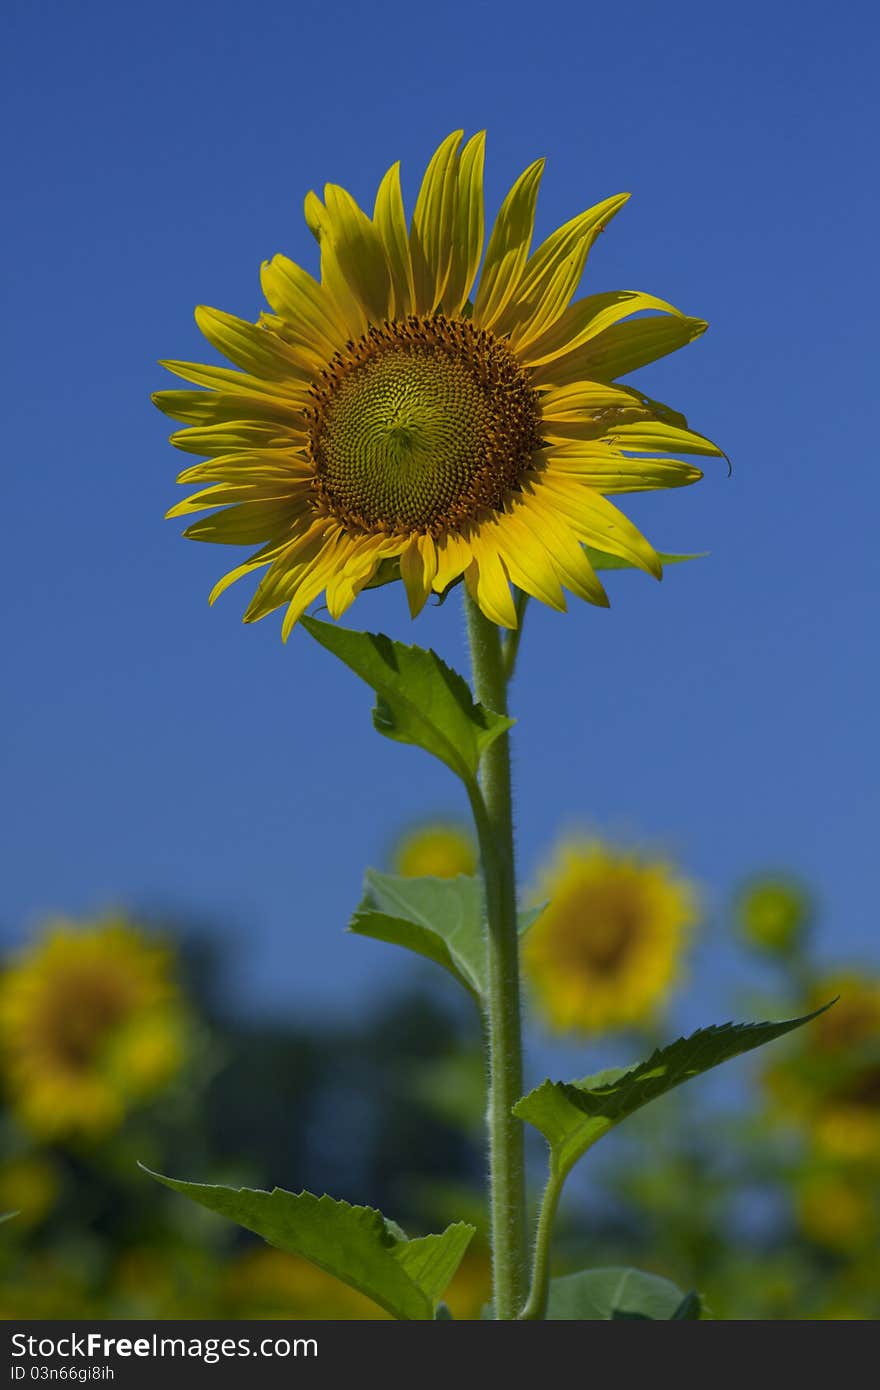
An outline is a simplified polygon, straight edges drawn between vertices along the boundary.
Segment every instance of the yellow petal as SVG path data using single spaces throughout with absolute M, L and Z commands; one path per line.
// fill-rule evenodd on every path
M 550 556 L 544 543 L 524 522 L 520 514 L 521 505 L 500 516 L 488 531 L 487 538 L 493 540 L 512 582 L 520 589 L 559 611 L 566 611 L 566 600 Z
M 177 483 L 186 484 L 209 481 L 236 483 L 251 480 L 260 484 L 285 482 L 291 488 L 310 481 L 314 473 L 313 466 L 303 457 L 291 452 L 276 450 L 252 450 L 214 457 L 185 469 L 178 474 Z
M 237 420 L 204 427 L 193 427 L 175 432 L 170 438 L 173 445 L 183 451 L 199 455 L 224 455 L 242 451 L 263 453 L 269 451 L 282 453 L 300 446 L 306 437 L 304 433 L 269 422 Z
M 227 572 L 214 586 L 209 596 L 209 605 L 213 606 L 218 597 L 236 581 L 271 563 L 284 545 L 274 541 L 263 547 L 242 564 Z
M 548 451 L 546 477 L 575 480 L 603 494 L 618 494 L 685 486 L 699 481 L 703 476 L 701 470 L 686 462 L 669 458 L 628 458 L 609 450 L 594 449 L 593 453 L 588 453 L 585 445 L 583 452 L 567 453 Z
M 185 423 L 205 427 L 241 422 L 243 415 L 248 423 L 266 421 L 276 422 L 280 428 L 293 428 L 304 432 L 305 424 L 300 409 L 293 401 L 265 395 L 212 391 L 168 390 L 154 393 L 152 397 L 153 403 L 166 414 Z
M 457 315 L 469 297 L 481 258 L 484 232 L 483 175 L 485 148 L 485 132 L 481 132 L 469 140 L 462 149 L 458 169 L 457 226 L 452 238 L 452 256 L 449 279 L 442 297 L 444 311 L 451 316 Z
M 391 278 L 393 295 L 392 317 L 404 318 L 412 314 L 415 298 L 412 267 L 404 207 L 400 185 L 400 162 L 391 167 L 384 176 L 377 192 L 373 220 L 384 247 Z
M 564 513 L 579 539 L 601 550 L 620 556 L 658 579 L 662 578 L 662 565 L 656 551 L 627 517 L 605 498 L 578 481 L 565 479 L 549 471 L 541 477 L 541 489 L 548 502 Z
M 391 277 L 383 243 L 376 227 L 346 190 L 329 183 L 325 188 L 326 209 L 329 226 L 328 234 L 341 272 L 350 290 L 357 295 L 370 322 L 380 323 L 392 315 Z
M 373 577 L 383 556 L 383 550 L 388 548 L 388 538 L 383 536 L 349 540 L 347 552 L 340 549 L 337 555 L 339 568 L 329 578 L 326 585 L 326 601 L 331 617 L 338 620 Z
M 327 209 L 311 191 L 307 196 L 305 206 L 306 220 L 318 239 L 320 248 L 321 280 L 322 288 L 332 301 L 335 312 L 345 326 L 345 339 L 357 339 L 364 334 L 368 326 L 368 316 L 359 297 L 350 286 L 338 258 L 333 237 L 333 226 Z
M 525 366 L 535 367 L 576 350 L 584 343 L 596 337 L 607 328 L 635 313 L 650 310 L 669 313 L 680 318 L 684 316 L 669 303 L 652 295 L 633 291 L 620 291 L 586 297 L 569 306 L 548 329 L 536 336 L 532 334 L 518 342 L 518 356 Z
M 291 600 L 304 576 L 308 573 L 315 563 L 337 540 L 340 528 L 328 518 L 318 517 L 280 549 L 254 594 L 243 617 L 245 622 L 256 621 Z
M 296 592 L 288 605 L 282 625 L 282 640 L 286 642 L 293 627 L 308 607 L 323 590 L 339 563 L 340 542 L 338 538 L 330 541 L 324 551 L 312 564 L 300 579 Z
M 496 549 L 491 542 L 475 538 L 474 545 L 474 560 L 465 572 L 465 582 L 471 596 L 486 616 L 498 625 L 514 630 L 518 625 L 515 605 L 510 590 L 508 576 Z
M 608 199 L 580 214 L 553 232 L 529 259 L 516 294 L 498 324 L 498 332 L 510 332 L 512 342 L 517 346 L 526 344 L 548 329 L 568 304 L 581 278 L 589 249 L 601 231 L 628 199 L 629 194 L 620 194 Z
M 184 534 L 187 538 L 214 543 L 244 545 L 258 544 L 280 535 L 289 528 L 303 509 L 303 503 L 286 498 L 281 500 L 265 500 L 242 503 L 224 509 L 200 520 L 185 529 Z
M 450 532 L 438 538 L 436 559 L 437 567 L 433 585 L 435 592 L 441 593 L 453 582 L 459 578 L 470 563 L 472 558 L 471 546 L 464 537 Z
M 614 425 L 609 431 L 609 435 L 619 447 L 629 451 L 673 450 L 691 454 L 724 457 L 723 451 L 715 444 L 703 436 L 686 429 L 674 426 L 662 421 L 644 420 L 637 422 Z
M 197 325 L 208 341 L 236 365 L 260 379 L 283 383 L 296 380 L 308 383 L 313 375 L 296 358 L 292 350 L 266 329 L 222 311 L 199 305 L 194 312 Z
M 348 332 L 345 320 L 328 294 L 307 272 L 283 255 L 277 255 L 270 261 L 264 262 L 261 268 L 261 283 L 267 301 L 295 332 L 303 345 L 325 361 L 347 340 Z
M 265 397 L 277 402 L 283 406 L 291 404 L 302 405 L 307 404 L 308 396 L 304 384 L 293 380 L 287 382 L 269 381 L 232 369 L 205 364 L 163 359 L 159 364 L 173 374 L 187 381 L 213 390 L 241 395 Z
M 324 208 L 316 194 L 311 189 L 306 195 L 304 201 L 304 218 L 308 227 L 319 244 L 324 226 Z
M 494 224 L 487 249 L 485 261 L 474 303 L 473 321 L 478 327 L 492 328 L 517 289 L 528 255 L 533 231 L 537 196 L 545 161 L 538 158 L 523 172 L 505 197 Z
M 519 511 L 525 524 L 545 540 L 552 561 L 563 584 L 575 595 L 595 605 L 609 607 L 609 599 L 583 549 L 571 529 L 551 504 L 546 504 L 542 498 L 540 484 L 531 491 Z
M 611 381 L 652 362 L 692 342 L 704 332 L 708 326 L 705 321 L 687 317 L 658 316 L 628 321 L 614 325 L 583 346 L 535 370 L 532 379 L 536 385 L 551 384 L 559 386 L 588 379 Z
M 400 573 L 405 586 L 411 617 L 416 618 L 423 608 L 431 591 L 433 578 L 436 572 L 428 574 L 418 536 L 414 536 L 408 545 L 400 552 Z
M 453 244 L 457 228 L 458 184 L 458 148 L 463 137 L 463 130 L 449 135 L 441 144 L 428 164 L 414 210 L 410 235 L 410 242 L 415 294 L 415 312 L 421 314 L 431 314 L 442 301 L 449 277 L 452 260 Z
M 218 482 L 193 494 L 174 505 L 165 514 L 166 520 L 193 514 L 217 506 L 243 502 L 268 501 L 288 501 L 296 494 L 287 478 L 281 482 L 277 479 L 262 481 L 253 477 L 247 477 L 243 480 Z
M 570 422 L 590 422 L 610 412 L 627 409 L 633 404 L 633 396 L 627 389 L 601 382 L 589 381 L 578 381 L 568 385 L 552 388 L 540 394 L 540 404 L 543 423 Z

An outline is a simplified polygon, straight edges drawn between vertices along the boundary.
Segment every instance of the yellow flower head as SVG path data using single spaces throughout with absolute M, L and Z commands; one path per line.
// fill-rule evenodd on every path
M 775 876 L 762 876 L 751 881 L 741 892 L 737 906 L 737 914 L 742 935 L 751 946 L 771 954 L 783 955 L 790 952 L 800 941 L 809 925 L 812 914 L 812 903 L 803 886 L 790 878 Z
M 426 876 L 444 878 L 475 874 L 478 866 L 477 850 L 472 837 L 466 828 L 456 823 L 446 822 L 434 822 L 418 826 L 402 836 L 395 849 L 394 860 L 395 871 L 403 877 L 419 877 Z
M 540 897 L 550 903 L 525 938 L 524 959 L 539 1004 L 549 1024 L 556 1029 L 591 1033 L 648 1023 L 667 1001 L 679 974 L 683 954 L 698 916 L 696 891 L 664 861 L 612 849 L 597 841 L 584 840 L 565 843 L 542 878 Z
M 123 919 L 109 918 L 84 927 L 63 920 L 50 926 L 40 942 L 22 951 L 0 977 L 0 1059 L 12 1105 L 24 1127 L 43 1138 L 100 1137 L 118 1126 L 128 1109 L 160 1089 L 180 1067 L 183 1049 L 183 1018 L 181 1001 L 170 975 L 169 953 Z
M 575 217 L 530 249 L 543 159 L 527 167 L 502 203 L 484 253 L 483 133 L 465 142 L 457 131 L 442 142 L 429 164 L 407 226 L 396 163 L 382 179 L 371 216 L 339 185 L 306 198 L 306 219 L 320 243 L 320 282 L 281 254 L 262 266 L 262 287 L 273 312 L 252 323 L 211 308 L 197 308 L 196 321 L 206 337 L 237 369 L 166 361 L 169 371 L 205 390 L 165 390 L 154 397 L 161 410 L 188 426 L 171 436 L 176 447 L 208 459 L 181 472 L 180 483 L 206 485 L 168 513 L 179 517 L 221 507 L 186 528 L 190 538 L 259 548 L 215 585 L 211 601 L 238 577 L 266 570 L 244 617 L 250 622 L 286 605 L 283 637 L 320 593 L 337 619 L 366 586 L 402 578 L 413 615 L 460 578 L 488 618 L 509 628 L 517 625 L 510 584 L 558 609 L 565 609 L 564 588 L 597 605 L 608 601 L 583 548 L 584 543 L 660 577 L 661 561 L 652 546 L 605 496 L 693 483 L 702 473 L 669 454 L 720 455 L 718 447 L 688 430 L 684 417 L 615 379 L 694 340 L 707 326 L 652 295 L 630 291 L 593 294 L 572 303 L 589 249 L 629 195 L 616 195 Z

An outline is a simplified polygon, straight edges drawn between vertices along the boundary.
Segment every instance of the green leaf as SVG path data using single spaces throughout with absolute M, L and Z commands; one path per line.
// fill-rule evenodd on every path
M 443 966 L 480 1002 L 485 996 L 487 987 L 486 950 L 482 885 L 476 876 L 459 876 L 449 879 L 429 877 L 400 877 L 368 870 L 365 878 L 364 897 L 349 924 L 349 931 L 407 948 Z M 543 905 L 519 913 L 519 928 L 522 935 L 543 911 Z
M 550 1286 L 547 1314 L 547 1320 L 611 1320 L 624 1319 L 673 1320 L 683 1317 L 700 1317 L 700 1301 L 696 1294 L 685 1294 L 669 1280 L 631 1268 L 610 1267 L 584 1271 L 552 1280 Z
M 613 570 L 635 568 L 631 562 L 623 557 L 602 551 L 590 546 L 585 545 L 584 549 L 589 560 L 595 570 Z M 658 556 L 663 566 L 681 563 L 688 561 L 707 557 L 708 552 L 685 554 L 668 553 L 658 552 Z
M 394 876 L 368 870 L 365 877 L 365 896 L 349 924 L 349 931 L 405 947 L 443 966 L 479 1000 L 485 987 L 485 939 L 483 923 L 482 888 L 478 878 L 470 876 L 443 879 L 430 877 L 412 878 Z
M 439 1234 L 409 1240 L 396 1224 L 385 1219 L 378 1210 L 304 1192 L 296 1194 L 276 1188 L 272 1192 L 183 1182 L 140 1167 L 162 1184 L 263 1237 L 270 1244 L 304 1258 L 369 1297 L 395 1317 L 404 1320 L 433 1320 L 436 1303 L 452 1278 L 473 1235 L 474 1227 L 457 1222 Z
M 306 617 L 300 621 L 313 638 L 339 658 L 376 691 L 378 697 L 373 713 L 373 724 L 380 733 L 396 741 L 419 746 L 441 760 L 465 782 L 473 785 L 482 753 L 515 722 L 490 711 L 474 701 L 468 683 L 430 650 L 407 646 L 380 634 L 362 633 Z
M 721 1063 L 771 1041 L 803 1025 L 824 1011 L 830 1004 L 808 1015 L 794 1020 L 709 1026 L 654 1052 L 648 1060 L 621 1073 L 607 1072 L 574 1083 L 544 1082 L 514 1105 L 514 1114 L 536 1127 L 550 1143 L 552 1171 L 563 1176 L 603 1135 L 642 1106 Z

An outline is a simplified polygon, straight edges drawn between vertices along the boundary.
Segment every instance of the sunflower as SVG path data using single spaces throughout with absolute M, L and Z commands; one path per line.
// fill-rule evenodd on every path
M 167 360 L 162 366 L 203 390 L 164 390 L 153 397 L 160 409 L 187 426 L 171 436 L 177 448 L 208 458 L 179 474 L 180 483 L 205 485 L 168 512 L 172 518 L 219 508 L 188 526 L 184 534 L 196 540 L 259 547 L 214 586 L 210 602 L 240 577 L 266 570 L 244 616 L 252 622 L 286 605 L 283 637 L 320 593 L 337 619 L 365 587 L 400 578 L 413 614 L 459 579 L 489 619 L 511 629 L 518 621 L 510 586 L 563 611 L 566 589 L 595 605 L 609 602 L 583 547 L 587 545 L 661 578 L 661 561 L 651 545 L 606 495 L 693 484 L 702 472 L 669 452 L 719 456 L 718 447 L 688 429 L 684 417 L 615 379 L 692 341 L 707 325 L 650 294 L 628 291 L 594 294 L 572 303 L 591 245 L 629 196 L 615 195 L 573 218 L 530 250 L 543 159 L 530 164 L 503 200 L 483 257 L 483 133 L 466 141 L 455 131 L 431 157 L 407 228 L 397 163 L 384 175 L 370 216 L 338 185 L 326 184 L 323 201 L 309 192 L 304 215 L 320 244 L 320 282 L 282 254 L 262 266 L 262 286 L 271 310 L 252 323 L 208 307 L 195 310 L 201 333 L 235 368 Z
M 183 1045 L 182 1005 L 170 975 L 168 952 L 124 920 L 110 917 L 84 927 L 63 920 L 52 925 L 38 944 L 24 950 L 0 978 L 0 1059 L 12 1106 L 25 1128 L 42 1138 L 101 1137 L 116 1128 L 129 1108 L 159 1090 L 180 1067 Z
M 478 866 L 477 850 L 472 836 L 464 826 L 453 822 L 430 822 L 413 828 L 402 836 L 395 847 L 394 864 L 396 873 L 404 877 L 421 877 L 426 876 L 444 878 L 475 874 Z
M 694 888 L 663 861 L 613 849 L 597 841 L 579 840 L 563 844 L 542 877 L 540 897 L 550 902 L 525 939 L 524 961 L 540 1007 L 553 1029 L 592 1033 L 649 1023 L 667 999 L 677 979 L 684 950 L 697 919 L 697 900 Z

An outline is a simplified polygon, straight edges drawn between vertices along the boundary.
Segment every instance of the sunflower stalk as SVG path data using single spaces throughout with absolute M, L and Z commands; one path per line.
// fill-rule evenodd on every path
M 503 734 L 486 750 L 481 766 L 480 785 L 471 790 L 471 804 L 479 839 L 486 900 L 489 987 L 486 1002 L 489 1075 L 488 1129 L 490 1168 L 490 1204 L 494 1310 L 497 1320 L 516 1320 L 525 1300 L 527 1279 L 526 1204 L 523 1127 L 512 1111 L 523 1090 L 519 954 L 509 733 Z M 474 690 L 477 699 L 496 714 L 507 716 L 508 664 L 498 628 L 466 594 L 465 601 Z

